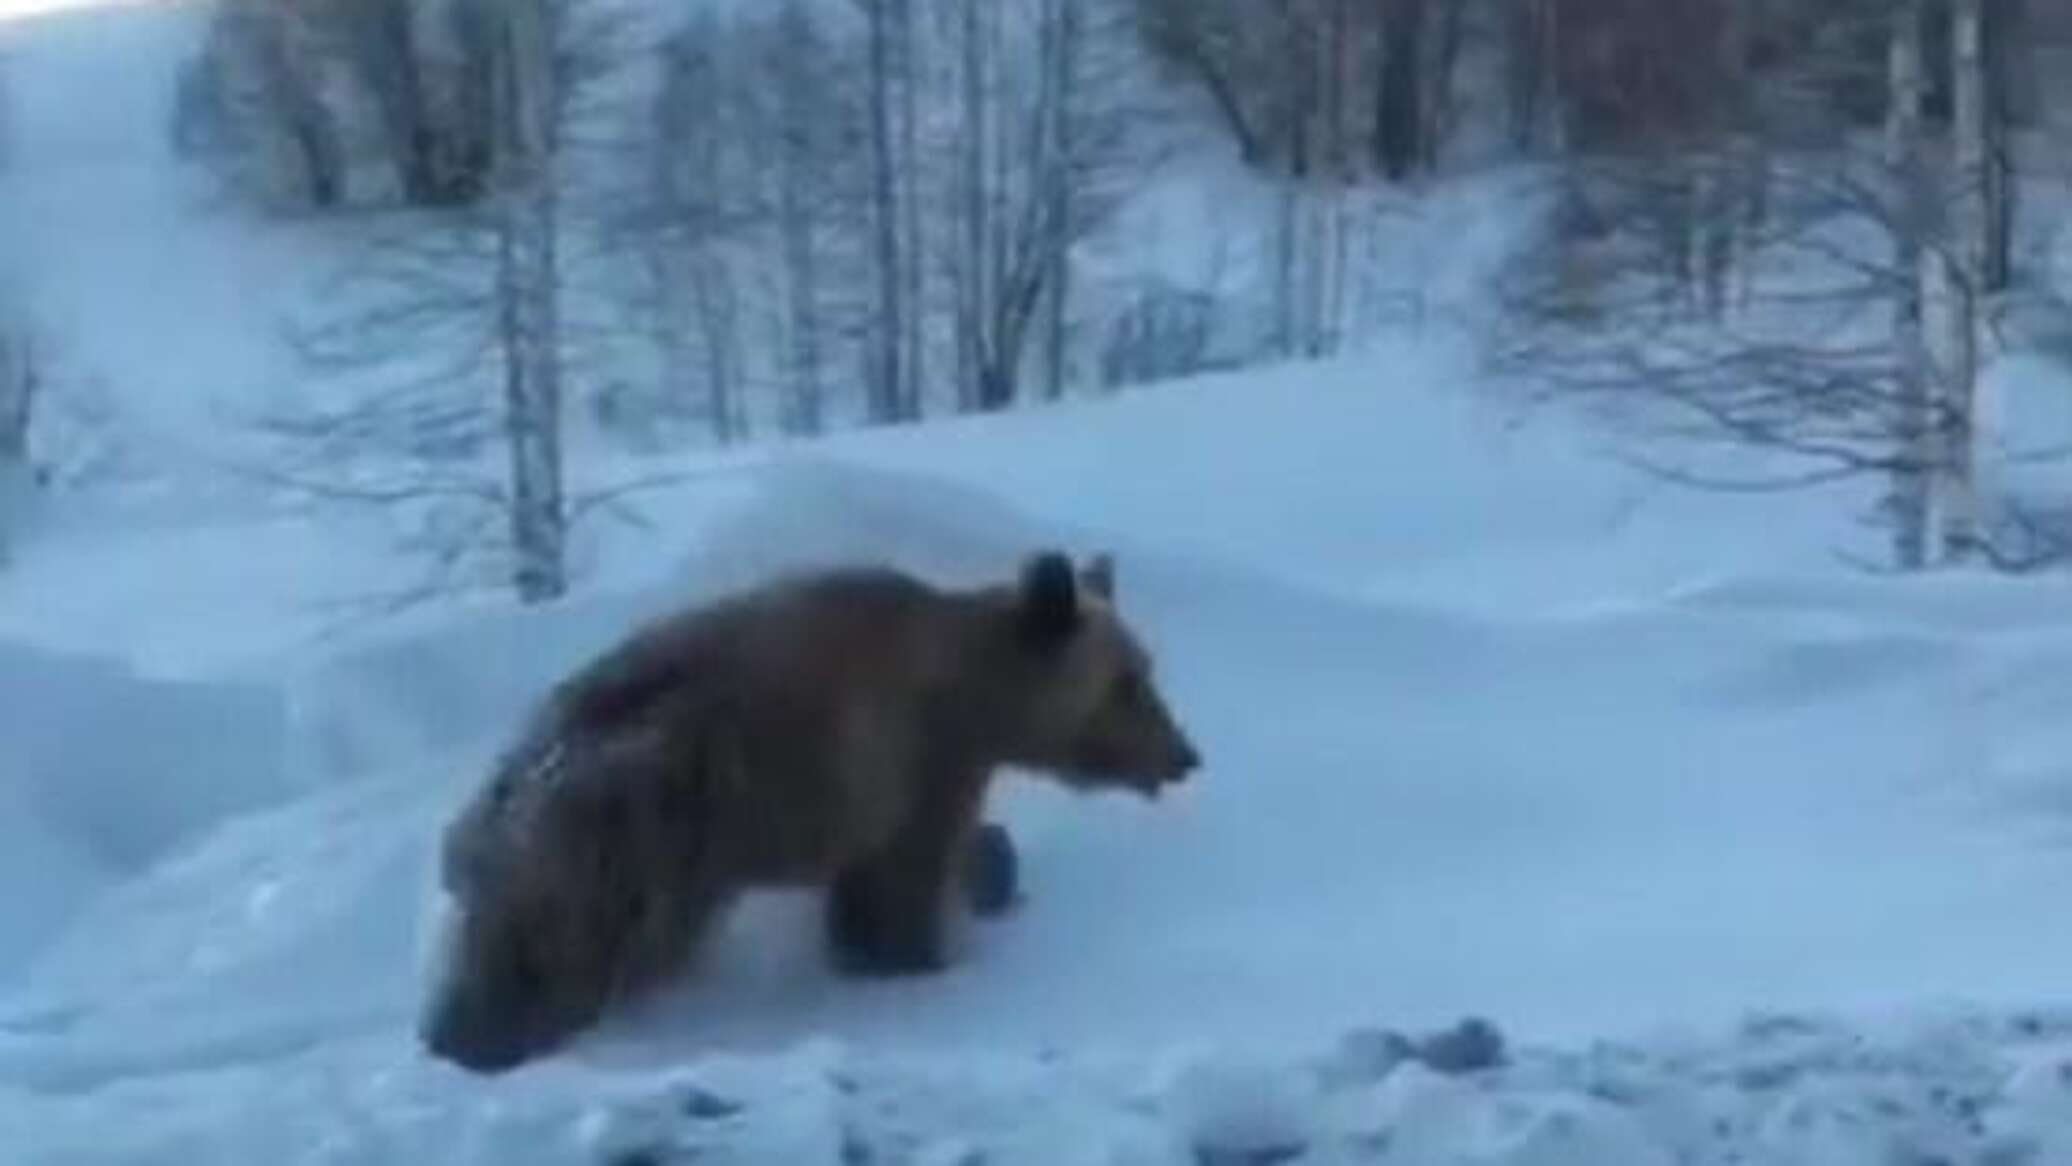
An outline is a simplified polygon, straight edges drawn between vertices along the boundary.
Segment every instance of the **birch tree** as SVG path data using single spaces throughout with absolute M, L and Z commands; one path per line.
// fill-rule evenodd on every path
M 747 139 L 758 131 L 751 106 L 755 89 L 768 81 L 725 35 L 717 18 L 708 14 L 691 22 L 664 47 L 664 76 L 657 96 L 656 139 L 647 156 L 652 175 L 651 202 L 638 245 L 650 263 L 657 297 L 658 330 L 665 357 L 663 376 L 668 396 L 696 396 L 715 441 L 724 446 L 747 436 L 750 428 L 745 398 L 743 293 L 733 256 L 760 217 L 748 163 Z
M 494 131 L 486 197 L 472 205 L 393 214 L 363 225 L 364 248 L 340 272 L 329 296 L 290 332 L 309 370 L 329 382 L 321 396 L 303 392 L 257 419 L 261 432 L 277 440 L 281 459 L 252 471 L 317 503 L 373 506 L 398 520 L 404 546 L 429 564 L 426 579 L 392 596 L 399 604 L 472 587 L 497 586 L 529 605 L 553 601 L 570 587 L 568 539 L 574 522 L 594 506 L 598 493 L 572 491 L 564 456 L 569 361 L 598 335 L 571 322 L 572 226 L 596 220 L 596 208 L 571 206 L 570 128 L 586 108 L 578 98 L 622 56 L 615 13 L 567 0 L 471 0 L 489 61 L 487 98 Z
M 1650 96 L 1636 114 L 1604 101 L 1603 76 L 1569 76 L 1585 103 L 1570 112 L 1585 136 L 1571 148 L 1562 216 L 1545 244 L 1513 271 L 1510 305 L 1524 323 L 1501 354 L 1548 392 L 1588 395 L 1641 422 L 1644 437 L 1762 454 L 1723 471 L 1670 463 L 1657 449 L 1636 458 L 1674 480 L 1719 488 L 1783 490 L 1859 477 L 1881 477 L 1892 564 L 1905 571 L 1974 558 L 2009 562 L 1992 544 L 1977 475 L 1977 401 L 1996 226 L 1990 204 L 1995 81 L 1989 63 L 1992 5 L 1982 0 L 1894 0 L 1858 11 L 1826 14 L 1852 34 L 1827 38 L 1797 27 L 1760 77 L 1749 70 L 1752 14 L 1731 4 L 1714 23 L 1683 19 L 1684 35 L 1710 27 L 1725 45 L 1719 83 L 1692 87 L 1692 68 L 1717 46 L 1685 45 L 1665 99 Z M 1883 122 L 1878 149 L 1863 151 L 1856 106 L 1832 98 L 1859 63 L 1874 68 Z M 1856 28 L 1880 33 L 1881 60 L 1861 59 Z M 1725 303 L 1719 266 L 1739 264 L 1740 296 Z M 1617 54 L 1594 67 L 1624 76 Z M 1947 93 L 1947 113 L 1939 116 L 1932 92 Z
M 1058 162 L 1052 168 L 1048 195 L 1046 256 L 1044 344 L 1045 398 L 1055 401 L 1064 396 L 1068 380 L 1067 325 L 1072 294 L 1070 255 L 1076 232 L 1075 168 L 1081 155 L 1076 127 L 1080 119 L 1073 97 L 1080 82 L 1080 62 L 1084 31 L 1083 0 L 1051 0 L 1044 22 L 1048 64 L 1047 91 L 1052 94 L 1057 108 L 1049 122 L 1048 154 Z
M 787 358 L 789 391 L 784 424 L 789 432 L 806 436 L 823 430 L 826 412 L 824 370 L 826 348 L 824 254 L 828 214 L 824 203 L 840 187 L 826 178 L 841 165 L 834 142 L 845 121 L 838 96 L 831 96 L 825 81 L 837 68 L 834 55 L 802 0 L 783 0 L 768 60 L 777 82 L 779 162 L 778 231 L 781 236 L 788 316 Z
M 1984 50 L 1984 0 L 1952 0 L 1950 69 L 1953 98 L 1947 235 L 1937 254 L 1941 316 L 1938 380 L 1946 387 L 1944 446 L 1940 453 L 1946 495 L 1939 508 L 1943 520 L 1941 554 L 1956 562 L 1971 557 L 1980 536 L 1980 503 L 1976 473 L 1976 425 L 1981 335 L 1991 241 L 1990 217 L 1987 210 L 1989 122 L 1988 91 Z
M 1071 250 L 1112 209 L 1142 148 L 1126 140 L 1134 109 L 1113 80 L 1127 71 L 1109 57 L 1115 46 L 1126 42 L 1115 29 L 1093 29 L 1085 0 L 1020 0 L 996 5 L 951 4 L 946 11 L 958 45 L 953 231 L 940 241 L 955 288 L 958 363 L 963 407 L 991 411 L 1020 401 L 1031 360 L 1042 370 L 1042 394 L 1053 399 L 1064 394 L 1070 364 Z M 1010 45 L 1034 43 L 1034 54 L 1016 53 Z
M 1893 486 L 1890 502 L 1896 564 L 1903 570 L 1919 570 L 1928 563 L 1933 517 L 1935 457 L 1935 371 L 1929 346 L 1923 286 L 1931 256 L 1927 238 L 1935 220 L 1934 191 L 1923 128 L 1927 0 L 1897 0 L 1893 7 L 1889 37 L 1889 106 L 1885 131 L 1885 158 L 1893 191 L 1892 346 L 1897 358 L 1897 439 L 1901 452 L 1892 467 Z
M 871 161 L 871 226 L 877 286 L 876 314 L 872 324 L 868 415 L 871 422 L 883 424 L 907 420 L 907 315 L 914 308 L 907 303 L 906 250 L 901 243 L 908 220 L 902 204 L 898 147 L 897 64 L 898 42 L 904 38 L 907 0 L 861 0 L 867 24 L 868 130 Z
M 509 463 L 509 515 L 513 586 L 522 602 L 537 603 L 559 598 L 567 589 L 565 492 L 562 455 L 563 420 L 560 233 L 557 197 L 557 137 L 553 23 L 544 0 L 501 0 L 499 37 L 493 52 L 493 106 L 497 131 L 496 172 L 500 199 L 496 285 L 499 341 L 503 351 L 504 424 Z

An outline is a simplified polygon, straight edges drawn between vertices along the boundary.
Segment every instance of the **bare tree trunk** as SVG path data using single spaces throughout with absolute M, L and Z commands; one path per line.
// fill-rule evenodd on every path
M 921 201 L 918 98 L 922 81 L 920 34 L 912 0 L 896 0 L 899 25 L 900 147 L 900 179 L 901 233 L 903 244 L 903 334 L 905 382 L 900 393 L 900 420 L 913 421 L 923 417 L 926 375 L 924 256 Z
M 39 371 L 31 340 L 0 325 L 0 467 L 26 465 L 29 455 L 29 441 L 39 384 Z
M 1352 181 L 1352 154 L 1349 127 L 1351 72 L 1351 58 L 1354 47 L 1352 35 L 1352 8 L 1354 0 L 1330 0 L 1330 13 L 1324 50 L 1328 55 L 1328 73 L 1324 88 L 1324 118 L 1326 125 L 1326 165 L 1340 181 Z
M 1531 153 L 1539 120 L 1539 108 L 1544 96 L 1541 90 L 1543 54 L 1540 43 L 1542 32 L 1539 0 L 1513 0 L 1505 6 L 1506 18 L 1504 46 L 1505 90 L 1507 126 L 1513 149 L 1522 155 Z
M 1040 142 L 1040 137 L 1017 137 L 1018 121 L 1029 113 L 1002 93 L 1002 99 L 989 102 L 987 132 L 993 145 L 987 154 L 990 165 L 984 290 L 986 295 L 981 311 L 980 408 L 995 411 L 1013 404 L 1018 393 L 1023 325 L 1009 305 L 1029 273 L 1017 262 L 1021 240 L 1017 239 L 1013 197 L 1015 164 L 1030 162 L 1024 151 Z M 1004 78 L 1008 53 L 1006 12 L 997 4 L 988 6 L 984 32 L 988 70 Z
M 787 0 L 781 21 L 795 50 L 779 59 L 787 75 L 780 78 L 779 228 L 786 272 L 790 340 L 788 346 L 790 394 L 785 413 L 784 428 L 793 435 L 817 435 L 824 426 L 823 362 L 820 307 L 821 285 L 818 238 L 819 217 L 812 208 L 813 171 L 820 137 L 814 122 L 822 109 L 808 98 L 817 70 L 828 64 L 801 0 Z
M 1960 561 L 1971 557 L 1977 549 L 1980 513 L 1975 470 L 1975 429 L 1982 285 L 1989 264 L 1991 219 L 1987 206 L 1989 119 L 1988 94 L 1983 47 L 1983 0 L 1954 0 L 1951 46 L 1954 101 L 1953 151 L 1955 197 L 1948 214 L 1948 245 L 1938 249 L 1941 270 L 1942 382 L 1944 388 L 1943 449 L 1942 552 L 1946 560 Z
M 1392 181 L 1403 181 L 1413 172 L 1424 152 L 1422 137 L 1427 120 L 1422 103 L 1427 89 L 1424 79 L 1424 39 L 1427 11 L 1426 0 L 1385 0 L 1386 19 L 1382 28 L 1382 74 L 1376 90 L 1377 101 L 1374 152 L 1377 163 Z
M 1425 116 L 1422 129 L 1419 162 L 1428 173 L 1437 170 L 1440 152 L 1452 128 L 1456 114 L 1454 83 L 1464 39 L 1464 16 L 1467 5 L 1459 0 L 1441 4 L 1437 45 L 1427 71 L 1428 90 L 1423 99 Z
M 1051 30 L 1050 133 L 1048 187 L 1048 251 L 1047 302 L 1044 335 L 1045 396 L 1054 401 L 1063 398 L 1067 376 L 1066 327 L 1071 290 L 1070 255 L 1075 210 L 1072 197 L 1077 162 L 1073 102 L 1082 33 L 1080 0 L 1051 0 L 1052 8 L 1046 21 Z
M 1752 29 L 1751 0 L 1726 0 L 1724 7 L 1725 28 L 1720 43 L 1720 74 L 1727 92 L 1716 100 L 1727 109 L 1717 149 L 1701 161 L 1704 179 L 1701 187 L 1699 265 L 1702 309 L 1709 321 L 1722 322 L 1730 306 L 1735 264 L 1744 256 L 1743 228 L 1749 226 L 1742 204 L 1748 195 L 1757 134 L 1745 116 L 1741 101 L 1747 82 L 1745 66 Z
M 1560 0 L 1529 0 L 1539 8 L 1539 68 L 1541 79 L 1538 89 L 1540 99 L 1538 104 L 1539 122 L 1535 133 L 1543 150 L 1557 156 L 1566 152 L 1569 146 L 1569 119 L 1563 105 L 1567 98 L 1562 70 L 1565 27 L 1561 19 Z
M 740 387 L 739 298 L 732 270 L 714 239 L 694 244 L 687 262 L 704 355 L 708 418 L 715 442 L 724 446 L 746 437 L 748 429 L 742 407 Z
M 502 48 L 506 174 L 500 238 L 499 288 L 505 368 L 505 421 L 511 468 L 510 520 L 515 558 L 513 583 L 523 602 L 540 604 L 566 593 L 565 526 L 561 453 L 562 403 L 556 181 L 554 153 L 553 33 L 540 0 L 508 0 Z
M 795 435 L 814 435 L 824 428 L 823 358 L 820 325 L 820 269 L 815 218 L 806 208 L 807 164 L 788 148 L 782 176 L 782 233 L 790 320 L 788 353 L 790 396 L 785 413 L 785 430 Z
M 2013 281 L 2013 237 L 2016 212 L 2012 124 L 2015 114 L 2017 79 L 2034 50 L 2026 33 L 2025 0 L 1989 0 L 1981 14 L 1986 95 L 1986 153 L 1983 173 L 1985 208 L 1985 250 L 1981 280 L 1981 294 L 1992 296 L 2007 292 Z
M 1898 448 L 1889 503 L 1894 527 L 1894 559 L 1902 570 L 1919 570 L 1927 565 L 1932 519 L 1931 477 L 1934 465 L 1933 367 L 1926 334 L 1920 281 L 1914 277 L 1894 293 L 1894 346 L 1899 357 Z M 1903 274 L 1920 272 L 1930 249 L 1926 246 L 1934 196 L 1924 154 L 1922 111 L 1924 92 L 1924 0 L 1903 0 L 1894 11 L 1889 50 L 1889 103 L 1886 128 L 1886 159 L 1895 187 L 1895 271 Z
M 870 342 L 875 352 L 869 388 L 868 416 L 873 423 L 894 423 L 902 418 L 904 316 L 899 182 L 895 154 L 892 79 L 892 0 L 868 0 L 868 114 L 871 160 L 872 214 L 879 301 Z
M 958 202 L 962 231 L 954 250 L 958 285 L 956 310 L 959 370 L 958 396 L 962 409 L 973 410 L 981 404 L 980 374 L 986 363 L 981 319 L 982 305 L 989 302 L 988 255 L 989 230 L 986 191 L 987 144 L 991 125 L 986 102 L 986 46 L 978 4 L 961 4 L 959 25 L 961 98 L 959 189 Z

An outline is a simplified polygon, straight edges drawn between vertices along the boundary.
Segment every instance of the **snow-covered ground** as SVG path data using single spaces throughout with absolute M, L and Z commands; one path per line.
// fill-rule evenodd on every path
M 154 502 L 54 518 L 0 584 L 0 1160 L 10 1163 L 1377 1162 L 1453 1165 L 2041 1163 L 2072 1161 L 2072 935 L 2061 922 L 2072 866 L 2072 618 L 2055 581 L 1869 578 L 1841 566 L 1859 499 L 1695 496 L 1628 473 L 1558 414 L 1517 420 L 1477 393 L 1469 352 L 1442 329 L 1379 341 L 1346 361 L 1212 377 L 1101 402 L 861 435 L 737 458 L 639 502 L 651 526 L 618 531 L 582 594 L 546 612 L 478 602 L 319 640 L 320 601 L 396 570 L 380 541 L 355 529 Z M 957 968 L 921 982 L 854 983 L 821 969 L 809 901 L 766 895 L 740 914 L 699 977 L 557 1058 L 490 1081 L 425 1060 L 412 1043 L 433 834 L 540 685 L 649 611 L 804 562 L 881 557 L 951 580 L 996 575 L 1042 544 L 1118 552 L 1124 606 L 1158 650 L 1169 696 L 1210 759 L 1198 782 L 1165 803 L 1072 799 L 1033 781 L 1013 784 L 996 808 L 1021 845 L 1028 904 L 975 930 Z M 162 371 L 165 434 L 201 440 L 188 394 L 264 373 L 251 305 L 203 279 L 187 304 L 160 263 L 220 272 L 234 226 L 211 218 L 143 221 L 157 178 L 103 187 L 56 155 L 16 196 L 45 199 L 38 287 L 76 339 L 137 330 L 101 370 L 119 384 Z M 40 45 L 27 85 L 61 95 L 72 53 L 143 89 L 174 16 L 158 12 L 87 53 L 85 24 Z M 1476 1015 L 1505 1037 L 1497 1065 L 1406 1059 L 1384 1031 L 1423 1036 Z M 49 221 L 103 226 L 63 267 Z M 258 246 L 252 270 L 290 278 L 293 254 Z

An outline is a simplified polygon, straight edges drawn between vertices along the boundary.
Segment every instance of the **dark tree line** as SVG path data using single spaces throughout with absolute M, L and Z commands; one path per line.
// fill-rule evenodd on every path
M 1299 178 L 1327 168 L 1342 175 L 1357 166 L 1400 180 L 1434 167 L 1453 117 L 1459 69 L 1470 35 L 1496 11 L 1489 3 L 1467 0 L 1132 0 L 1137 29 L 1148 49 L 1174 76 L 1199 89 L 1248 162 Z
M 275 204 L 316 209 L 389 201 L 422 208 L 466 206 L 485 196 L 492 160 L 495 41 L 502 16 L 500 0 L 219 0 L 200 53 L 181 78 L 174 125 L 175 140 L 188 152 L 215 165 L 235 188 Z

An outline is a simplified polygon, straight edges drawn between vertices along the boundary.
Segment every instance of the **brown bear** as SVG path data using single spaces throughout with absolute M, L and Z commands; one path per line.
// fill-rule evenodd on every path
M 825 887 L 825 927 L 836 965 L 855 974 L 906 975 L 945 967 L 944 918 L 963 877 L 991 777 L 1000 766 L 1026 766 L 1082 791 L 1121 789 L 1152 797 L 1202 763 L 1154 683 L 1151 655 L 1114 609 L 1113 561 L 1104 555 L 1082 570 L 1057 551 L 1028 558 L 1013 583 L 949 590 L 888 568 L 850 567 L 791 576 L 677 614 L 642 629 L 557 686 L 444 834 L 440 879 L 456 912 L 446 963 L 421 1024 L 430 1052 L 476 1072 L 499 1072 L 548 1052 L 685 966 L 722 911 L 746 888 Z

